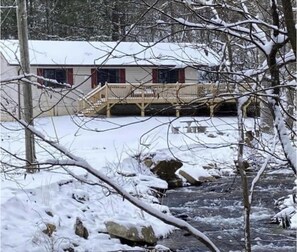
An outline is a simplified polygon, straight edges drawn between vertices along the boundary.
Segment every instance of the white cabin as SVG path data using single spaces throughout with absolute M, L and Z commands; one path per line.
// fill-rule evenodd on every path
M 102 87 L 107 83 L 113 83 L 129 85 L 140 85 L 149 83 L 156 84 L 179 84 L 186 83 L 196 84 L 209 81 L 198 72 L 199 68 L 212 67 L 218 65 L 218 55 L 204 45 L 181 43 L 171 43 L 115 42 L 60 41 L 29 41 L 30 72 L 32 80 L 35 84 L 32 88 L 34 116 L 64 115 L 77 113 L 79 109 L 77 102 L 94 90 Z M 18 82 L 17 77 L 24 74 L 20 66 L 19 49 L 19 43 L 15 40 L 0 40 L 1 73 L 1 98 L 3 106 L 17 118 L 22 116 L 22 88 L 23 82 Z M 1 121 L 12 120 L 11 116 L 1 110 Z M 56 80 L 56 83 L 49 82 L 48 79 Z

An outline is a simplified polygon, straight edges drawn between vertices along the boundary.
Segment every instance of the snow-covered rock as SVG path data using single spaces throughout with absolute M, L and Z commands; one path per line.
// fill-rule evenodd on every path
M 160 178 L 164 180 L 168 183 L 168 189 L 169 189 L 182 186 L 182 181 L 178 176 L 177 178 L 176 172 L 179 168 L 183 166 L 183 164 L 181 161 L 174 159 L 170 159 L 172 160 L 164 160 L 160 161 L 151 169 L 153 173 L 157 175 Z
M 110 220 L 105 222 L 105 225 L 108 233 L 113 236 L 130 241 L 137 243 L 144 244 L 154 245 L 157 241 L 154 231 L 151 225 L 147 225 L 145 222 L 141 222 L 133 223 L 128 221 L 116 220 Z
M 183 166 L 183 167 L 178 170 L 178 174 L 184 178 L 185 179 L 191 184 L 194 185 L 198 185 L 202 183 L 202 182 L 211 181 L 215 180 L 215 178 L 209 174 L 206 170 L 201 167 L 186 165 Z

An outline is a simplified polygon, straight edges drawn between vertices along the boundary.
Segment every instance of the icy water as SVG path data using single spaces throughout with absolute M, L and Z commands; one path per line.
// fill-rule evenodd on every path
M 170 207 L 171 212 L 175 215 L 186 219 L 191 224 L 203 232 L 218 246 L 221 251 L 244 251 L 243 213 L 240 179 L 239 175 L 233 177 L 221 178 L 214 182 L 206 183 L 201 186 L 195 187 L 186 187 L 168 191 L 163 203 Z M 274 204 L 276 200 L 291 193 L 293 186 L 293 176 L 276 174 L 274 175 L 264 175 L 255 190 L 251 216 L 252 251 L 271 252 L 296 252 L 296 230 L 284 229 L 278 225 L 269 223 L 271 219 L 279 210 Z M 182 252 L 191 252 L 208 251 L 205 246 L 184 231 L 176 231 L 170 237 L 159 242 L 173 251 Z

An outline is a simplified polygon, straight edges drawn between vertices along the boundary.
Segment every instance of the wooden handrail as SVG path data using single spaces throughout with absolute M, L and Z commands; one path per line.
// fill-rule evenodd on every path
M 231 84 L 225 84 L 221 83 L 217 84 L 209 83 L 176 83 L 172 84 L 152 83 L 107 83 L 102 87 L 98 86 L 80 100 L 80 110 L 88 108 L 92 106 L 99 101 L 107 103 L 108 102 L 114 103 L 117 100 L 124 101 L 128 99 L 135 99 L 145 101 L 148 103 L 154 99 L 174 100 L 183 99 L 211 97 L 210 96 L 216 97 L 223 94 L 231 94 L 235 92 L 235 86 Z M 251 90 L 251 85 L 248 83 L 244 84 L 241 84 L 238 89 L 241 92 Z
M 107 89 L 106 88 L 105 84 L 104 86 L 100 87 L 102 86 L 98 86 L 92 90 L 87 94 L 83 97 L 86 99 L 88 99 L 88 98 L 93 96 L 99 92 L 105 90 L 103 89 Z

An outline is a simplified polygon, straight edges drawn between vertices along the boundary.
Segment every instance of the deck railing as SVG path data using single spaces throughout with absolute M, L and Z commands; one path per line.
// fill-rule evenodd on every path
M 105 104 L 112 103 L 110 104 L 131 102 L 140 103 L 148 103 L 156 99 L 159 101 L 167 102 L 187 100 L 194 98 L 194 99 L 223 96 L 223 95 L 230 96 L 233 94 L 246 92 L 252 90 L 251 84 L 245 84 L 237 85 L 237 89 L 235 89 L 235 85 L 229 84 L 221 84 L 205 83 L 201 84 L 193 83 L 160 84 L 150 83 L 141 84 L 127 83 L 107 83 L 102 87 L 97 87 L 85 96 L 79 101 L 79 107 L 80 111 L 91 107 L 98 106 L 98 104 L 107 103 Z

